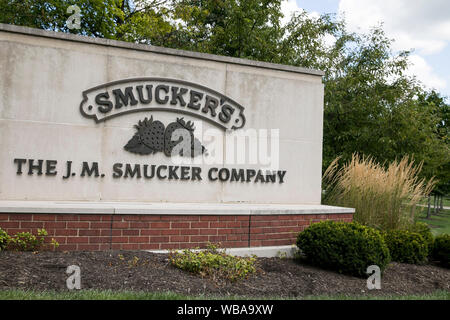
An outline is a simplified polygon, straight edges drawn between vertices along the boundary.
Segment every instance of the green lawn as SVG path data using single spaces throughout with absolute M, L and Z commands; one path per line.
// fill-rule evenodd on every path
M 446 197 L 445 196 L 443 200 L 443 204 L 444 208 L 446 206 L 450 207 L 450 198 Z
M 425 207 L 424 209 L 422 209 L 419 215 L 419 221 L 427 223 L 432 229 L 432 233 L 436 236 L 437 235 L 443 234 L 445 233 L 450 234 L 450 210 L 444 210 L 442 211 L 438 214 L 432 214 L 430 219 L 426 219 L 426 215 L 427 211 Z
M 234 300 L 260 299 L 262 298 L 248 298 L 236 296 L 230 297 L 192 296 L 182 295 L 170 292 L 162 293 L 135 292 L 127 291 L 121 292 L 90 290 L 85 290 L 70 292 L 40 292 L 17 290 L 9 290 L 7 291 L 0 291 L 0 300 L 206 300 L 204 299 L 213 300 L 221 299 Z M 450 300 L 450 292 L 446 291 L 437 291 L 431 294 L 400 296 L 402 295 L 374 296 L 347 296 L 343 295 L 329 296 L 309 296 L 301 298 L 303 300 Z M 279 300 L 282 298 L 276 297 L 262 299 L 264 300 Z

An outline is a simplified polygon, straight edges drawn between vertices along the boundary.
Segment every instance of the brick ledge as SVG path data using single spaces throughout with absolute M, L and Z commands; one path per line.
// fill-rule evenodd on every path
M 44 228 L 48 231 L 47 243 L 53 238 L 61 245 L 57 248 L 64 251 L 79 250 L 95 251 L 100 250 L 159 250 L 193 248 L 205 248 L 208 242 L 221 243 L 223 248 L 260 247 L 290 245 L 295 244 L 298 233 L 304 230 L 313 223 L 325 220 L 352 222 L 352 213 L 342 214 L 328 214 L 238 215 L 234 214 L 218 215 L 134 214 L 72 214 L 44 213 L 1 213 L 0 218 L 0 228 L 12 235 L 22 232 L 30 232 L 36 235 L 39 228 Z

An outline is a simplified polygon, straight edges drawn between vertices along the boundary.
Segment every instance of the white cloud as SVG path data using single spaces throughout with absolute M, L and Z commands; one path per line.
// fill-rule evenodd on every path
M 295 12 L 301 11 L 305 11 L 303 8 L 299 7 L 296 1 L 297 0 L 286 0 L 281 2 L 281 10 L 284 16 L 281 20 L 281 25 L 286 25 L 290 20 L 292 16 Z M 330 34 L 326 34 L 322 40 L 325 44 L 325 45 L 330 46 L 334 45 L 336 38 Z M 307 12 L 308 17 L 314 19 L 319 19 L 321 14 L 315 11 L 310 11 L 312 12 Z
M 289 21 L 291 18 L 292 14 L 296 12 L 296 11 L 303 10 L 302 8 L 298 7 L 296 1 L 294 0 L 290 0 L 286 1 L 283 1 L 281 4 L 281 10 L 284 16 L 281 20 L 282 25 L 286 25 Z
M 331 47 L 335 44 L 336 40 L 336 39 L 333 35 L 329 34 L 327 34 L 323 37 L 323 41 L 326 46 Z
M 396 39 L 393 45 L 395 50 L 404 50 L 415 49 L 420 54 L 432 54 L 441 52 L 450 40 L 450 1 L 446 0 L 379 0 L 375 1 L 363 0 L 341 0 L 339 4 L 338 15 L 344 15 L 349 27 L 350 31 L 367 31 L 371 27 L 383 22 L 385 30 L 388 36 Z
M 408 71 L 409 75 L 416 75 L 419 80 L 430 89 L 434 89 L 441 90 L 445 88 L 447 84 L 445 80 L 433 72 L 432 67 L 426 62 L 424 58 L 418 55 L 414 54 L 409 57 L 411 62 L 411 65 Z
M 304 11 L 304 9 L 298 6 L 296 0 L 286 0 L 281 2 L 281 12 L 282 12 L 284 16 L 281 20 L 281 24 L 284 25 L 288 23 L 294 13 L 300 11 Z M 320 13 L 313 11 L 312 12 L 308 12 L 308 16 L 316 19 L 320 17 Z
M 408 71 L 410 75 L 415 75 L 427 88 L 446 89 L 447 83 L 427 62 L 432 56 L 445 50 L 450 40 L 450 1 L 446 0 L 376 0 L 340 0 L 338 15 L 345 18 L 349 31 L 366 32 L 372 27 L 378 25 L 382 22 L 387 37 L 395 40 L 392 46 L 394 50 L 413 50 L 410 60 L 412 64 Z

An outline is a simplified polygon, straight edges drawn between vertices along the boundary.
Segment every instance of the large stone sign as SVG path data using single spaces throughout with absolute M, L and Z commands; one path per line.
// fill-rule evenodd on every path
M 148 215 L 158 220 L 164 220 L 167 214 L 177 217 L 187 215 L 200 223 L 205 215 L 212 215 L 220 223 L 220 217 L 233 218 L 235 228 L 247 229 L 245 236 L 229 237 L 219 232 L 221 227 L 203 223 L 197 227 L 187 226 L 195 233 L 183 235 L 181 229 L 156 241 L 153 236 L 164 237 L 164 231 L 144 232 L 155 229 L 150 225 L 137 228 L 138 246 L 128 237 L 118 248 L 152 248 L 183 247 L 203 243 L 207 240 L 221 240 L 232 246 L 283 244 L 291 243 L 295 232 L 301 231 L 308 223 L 298 223 L 325 218 L 351 219 L 351 209 L 320 206 L 321 190 L 323 95 L 322 72 L 293 67 L 64 34 L 0 24 L 0 147 L 0 212 L 7 214 L 12 230 L 26 229 L 13 214 L 30 213 L 30 221 L 39 221 L 43 213 L 50 214 L 49 221 L 58 221 L 61 215 L 73 215 L 78 222 L 100 213 L 95 219 L 128 221 L 121 214 L 129 214 L 139 220 Z M 280 220 L 279 214 L 291 215 L 293 229 L 275 230 L 269 234 L 285 234 L 281 241 L 262 243 L 278 237 L 260 237 L 251 243 L 251 215 L 277 215 L 266 221 Z M 70 246 L 70 237 L 61 239 L 68 249 L 102 249 L 101 243 L 90 239 Z M 175 217 L 161 229 L 172 229 Z M 111 235 L 107 243 L 112 249 L 114 242 Z M 204 232 L 207 238 L 192 239 Z M 85 226 L 88 231 L 93 229 L 92 223 Z M 131 229 L 131 223 L 121 228 Z M 101 235 L 101 229 L 91 233 Z

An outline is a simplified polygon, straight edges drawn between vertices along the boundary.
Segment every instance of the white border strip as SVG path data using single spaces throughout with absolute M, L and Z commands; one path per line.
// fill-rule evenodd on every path
M 35 213 L 58 214 L 133 214 L 156 215 L 282 215 L 299 214 L 303 215 L 308 214 L 349 214 L 354 213 L 354 209 L 350 208 L 321 205 L 272 204 L 264 204 L 202 203 L 142 203 L 120 202 L 85 202 L 41 201 L 0 201 L 0 213 Z
M 293 258 L 298 251 L 298 248 L 294 245 L 289 245 L 285 246 L 278 246 L 256 247 L 228 248 L 222 249 L 220 250 L 225 250 L 226 253 L 235 256 L 242 256 L 240 257 L 256 255 L 258 257 L 265 257 L 269 258 L 273 257 L 288 258 Z M 169 253 L 169 250 L 144 250 L 153 253 L 165 254 Z M 206 249 L 200 249 L 194 250 L 190 249 L 196 252 L 201 251 Z M 184 250 L 174 250 L 177 252 L 181 252 Z

